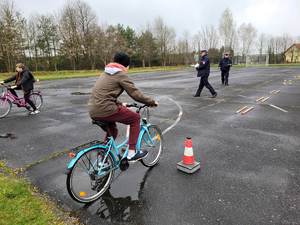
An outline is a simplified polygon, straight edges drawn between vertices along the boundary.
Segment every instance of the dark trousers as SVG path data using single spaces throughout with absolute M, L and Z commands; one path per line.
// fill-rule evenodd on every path
M 222 84 L 228 85 L 228 83 L 229 71 L 221 71 L 221 76 Z
M 29 104 L 32 108 L 34 110 L 36 110 L 37 109 L 35 105 L 30 99 L 30 95 L 31 91 L 27 91 L 29 92 L 24 92 L 24 98 L 25 102 Z M 15 90 L 13 89 L 9 89 L 9 90 L 11 93 L 12 94 L 18 98 L 18 96 Z M 17 90 L 20 90 L 20 88 L 17 88 Z
M 133 150 L 134 149 L 135 149 L 139 134 L 140 130 L 140 115 L 137 113 L 130 110 L 126 107 L 122 106 L 120 106 L 117 112 L 107 117 L 97 117 L 92 119 L 96 120 L 108 122 L 110 123 L 110 124 L 108 128 L 109 134 L 107 134 L 106 138 L 106 140 L 108 136 L 113 136 L 114 139 L 116 139 L 118 134 L 118 130 L 117 127 L 116 122 L 119 122 L 128 125 L 130 125 L 129 144 L 129 149 Z
M 208 76 L 201 76 L 200 83 L 197 91 L 195 95 L 196 96 L 200 96 L 201 93 L 204 87 L 205 86 L 208 90 L 209 88 L 210 93 L 213 95 L 217 94 L 216 93 L 215 91 L 208 81 Z

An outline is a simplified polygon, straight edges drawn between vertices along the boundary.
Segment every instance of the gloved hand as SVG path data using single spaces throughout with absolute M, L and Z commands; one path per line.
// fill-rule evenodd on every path
M 3 83 L 4 85 L 4 81 L 0 81 L 1 86 Z
M 18 88 L 16 87 L 18 86 L 14 85 L 9 88 L 13 89 Z

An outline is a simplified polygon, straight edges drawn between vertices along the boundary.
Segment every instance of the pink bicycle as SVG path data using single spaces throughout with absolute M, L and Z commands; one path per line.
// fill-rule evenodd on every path
M 24 98 L 20 97 L 19 98 L 12 94 L 11 94 L 9 90 L 7 90 L 11 87 L 3 84 L 0 86 L 2 86 L 6 89 L 0 96 L 0 118 L 3 118 L 7 116 L 11 110 L 13 104 L 17 105 L 18 107 L 22 107 L 27 109 L 28 111 L 32 112 L 33 110 L 30 106 L 30 105 L 26 103 Z M 43 99 L 40 91 L 32 91 L 30 95 L 30 99 L 35 105 L 39 111 L 43 104 Z

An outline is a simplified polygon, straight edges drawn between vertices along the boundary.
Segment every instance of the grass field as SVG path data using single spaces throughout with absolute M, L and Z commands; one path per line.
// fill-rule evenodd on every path
M 7 225 L 58 225 L 79 224 L 78 219 L 71 218 L 60 210 L 51 202 L 44 196 L 38 193 L 26 180 L 15 175 L 14 171 L 7 167 L 3 161 L 0 161 L 0 224 Z
M 55 80 L 59 79 L 76 78 L 91 77 L 100 75 L 103 71 L 97 70 L 78 70 L 74 71 L 70 70 L 72 71 L 41 71 L 33 72 L 33 73 L 36 78 L 36 79 L 43 80 Z M 129 74 L 141 73 L 150 72 L 171 71 L 181 70 L 186 68 L 188 67 L 182 66 L 171 66 L 169 67 L 153 67 L 139 68 L 135 68 L 129 69 Z M 7 78 L 13 74 L 11 73 L 0 73 L 0 80 L 6 79 Z
M 53 80 L 62 79 L 75 78 L 92 77 L 100 75 L 103 71 L 97 70 L 78 70 L 74 71 L 70 70 L 65 70 L 63 71 L 41 71 L 33 72 L 36 78 L 40 80 Z M 156 67 L 136 68 L 132 68 L 129 70 L 129 74 L 143 73 L 150 72 L 173 71 L 190 68 L 192 67 L 182 66 L 169 66 L 165 67 Z M 250 64 L 246 66 L 249 67 L 269 67 L 273 68 L 290 67 L 300 67 L 300 64 L 271 64 L 268 66 L 263 65 L 265 64 Z M 9 77 L 13 73 L 0 73 L 0 81 L 5 79 Z M 245 67 L 244 63 L 239 65 L 235 65 L 232 67 L 237 68 L 243 68 Z M 218 65 L 213 63 L 212 67 L 217 67 Z

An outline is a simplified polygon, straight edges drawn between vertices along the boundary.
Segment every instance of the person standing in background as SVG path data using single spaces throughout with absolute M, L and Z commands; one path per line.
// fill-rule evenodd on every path
M 229 53 L 225 52 L 227 53 L 224 53 L 224 55 L 223 59 L 221 59 L 219 63 L 219 67 L 221 71 L 221 80 L 223 85 L 228 86 L 228 82 L 230 67 L 232 66 L 232 62 L 230 58 L 229 57 Z

